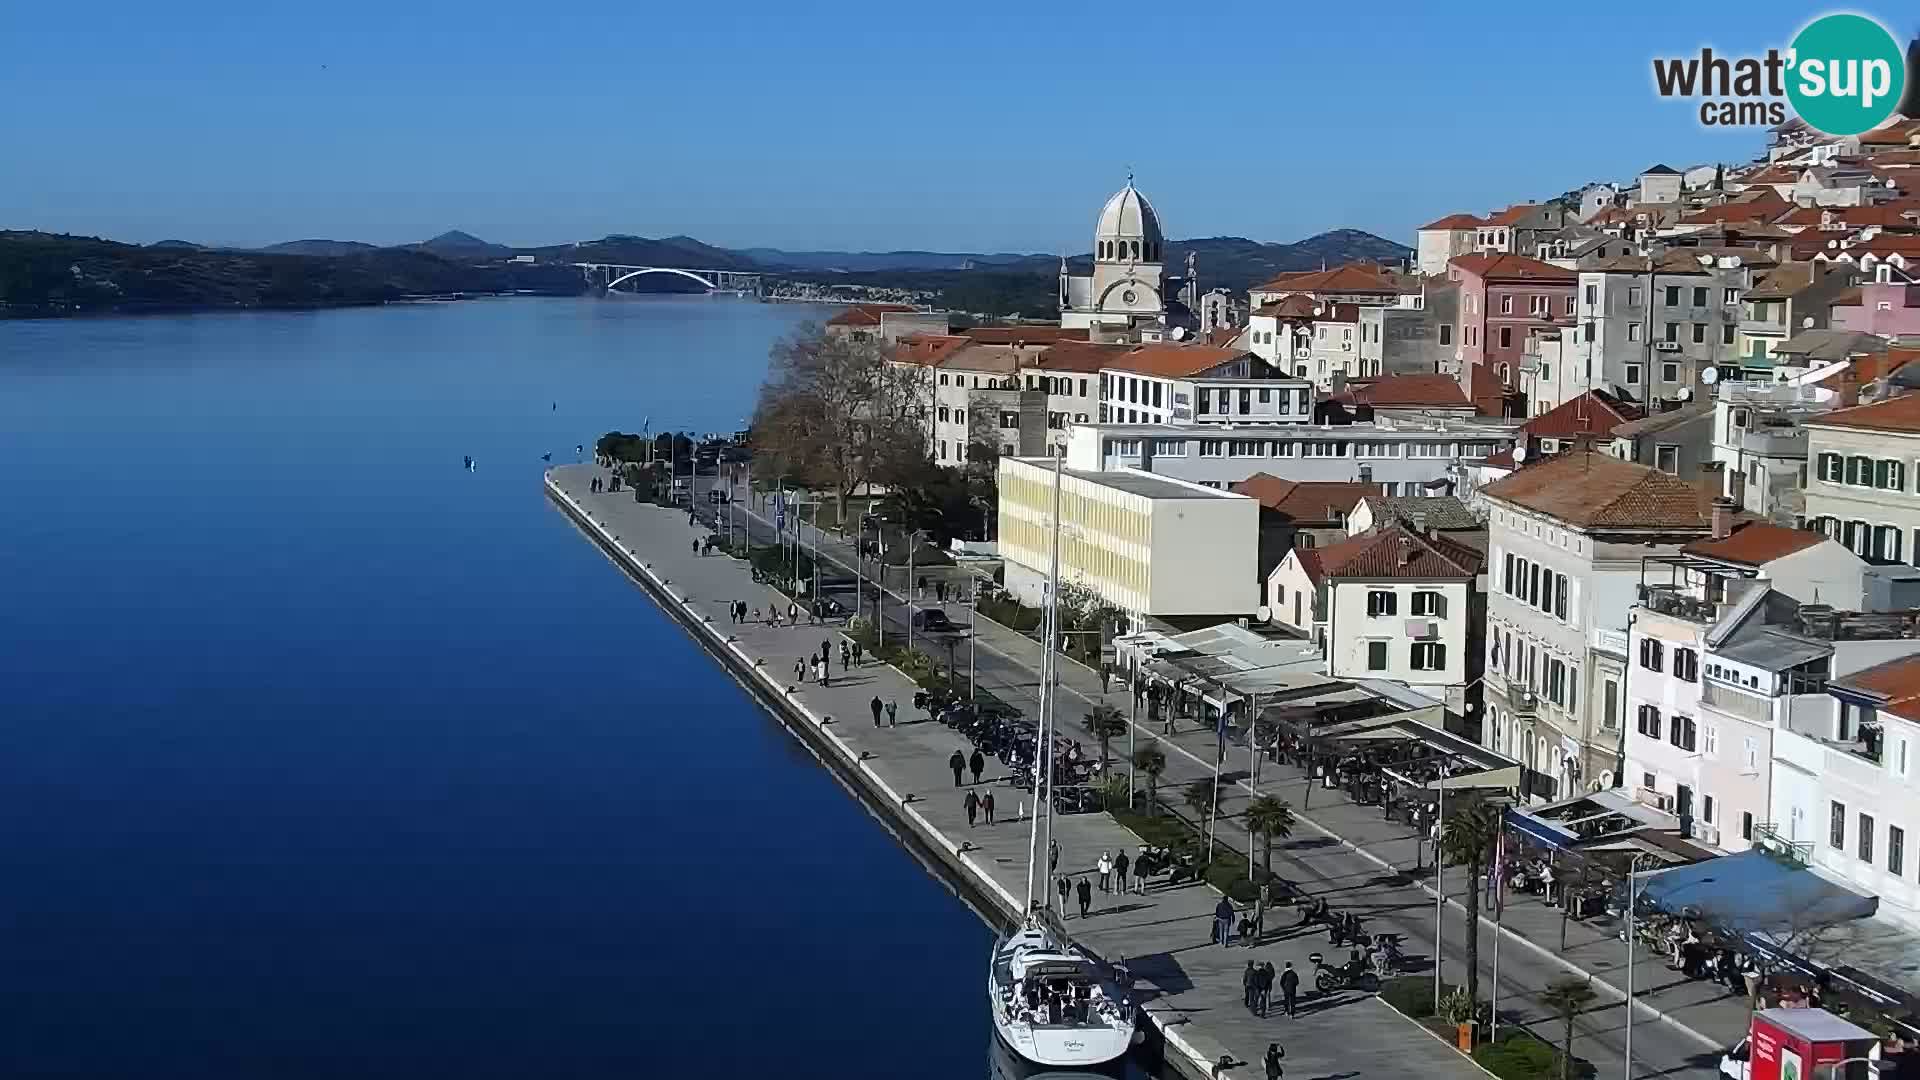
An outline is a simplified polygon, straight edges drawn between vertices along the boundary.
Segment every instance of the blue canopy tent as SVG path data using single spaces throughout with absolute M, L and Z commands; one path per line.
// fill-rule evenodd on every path
M 1777 855 L 1758 849 L 1649 874 L 1645 877 L 1639 894 L 1658 908 L 1676 914 L 1692 909 L 1722 930 L 1746 934 L 1822 926 L 1874 915 L 1879 897 L 1859 895 Z

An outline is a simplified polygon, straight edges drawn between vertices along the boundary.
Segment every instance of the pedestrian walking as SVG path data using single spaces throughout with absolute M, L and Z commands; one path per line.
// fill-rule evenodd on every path
M 963 780 L 963 773 L 966 767 L 966 759 L 961 750 L 957 749 L 951 755 L 948 763 L 953 775 L 953 781 L 956 788 L 962 786 Z
M 831 655 L 831 641 L 827 639 L 822 640 L 820 652 L 820 656 L 823 663 L 827 663 Z
M 1101 669 L 1102 691 L 1103 696 L 1108 691 L 1112 676 L 1112 666 L 1110 662 L 1103 662 Z
M 1091 902 L 1092 888 L 1087 878 L 1084 876 L 1077 882 L 1076 891 L 1080 916 L 1083 920 L 1088 917 Z
M 795 674 L 796 680 L 800 683 L 806 683 L 806 672 L 805 661 L 797 659 L 795 665 Z
M 1058 875 L 1056 882 L 1056 890 L 1060 899 L 1060 910 L 1064 918 L 1068 910 L 1068 905 L 1071 888 L 1071 883 L 1066 875 Z
M 1049 839 L 1049 873 L 1056 873 L 1059 862 L 1060 853 L 1057 841 Z
M 863 649 L 860 642 L 856 641 L 852 643 L 852 654 L 854 663 L 857 667 L 863 663 L 862 656 Z
M 1268 887 L 1263 885 L 1256 899 L 1252 913 L 1248 921 L 1251 930 L 1247 942 L 1248 947 L 1254 947 L 1264 935 L 1264 921 L 1267 905 Z
M 1134 893 L 1144 895 L 1149 863 L 1145 857 L 1137 857 L 1133 863 L 1133 871 Z
M 917 580 L 917 586 L 916 597 L 924 599 L 927 587 L 927 579 L 925 575 L 920 575 Z
M 975 825 L 980 803 L 979 795 L 970 789 L 963 800 L 963 806 L 971 828 Z
M 1281 1080 L 1284 1071 L 1280 1061 L 1284 1058 L 1284 1050 L 1276 1043 L 1270 1043 L 1263 1058 L 1264 1069 L 1267 1080 Z
M 1247 960 L 1243 975 L 1243 1006 L 1250 1011 L 1255 1009 L 1259 976 L 1259 969 L 1255 961 Z
M 1300 979 L 1291 962 L 1287 961 L 1278 979 L 1282 997 L 1283 1011 L 1288 1018 L 1294 1017 L 1296 1001 Z
M 1097 862 L 1097 867 L 1099 878 L 1099 888 L 1101 892 L 1106 893 L 1111 892 L 1111 882 L 1114 863 L 1110 853 L 1103 850 Z
M 840 659 L 844 670 L 850 667 L 850 646 L 844 639 L 840 644 L 839 649 Z
M 797 625 L 797 619 L 799 612 L 797 604 L 790 602 L 787 611 L 787 621 L 789 626 Z
M 880 698 L 876 695 L 869 703 L 873 721 L 873 726 L 877 728 L 881 727 L 881 719 L 884 706 Z
M 1275 981 L 1275 970 L 1271 962 L 1265 962 L 1260 967 L 1256 990 L 1256 1014 L 1261 1018 L 1266 1018 L 1270 1010 L 1271 996 Z
M 968 763 L 974 784 L 980 783 L 986 766 L 986 761 L 980 749 L 976 748 L 970 757 Z
M 828 662 L 824 657 L 819 662 L 819 684 L 824 687 L 830 686 L 830 670 Z
M 1214 942 L 1224 947 L 1231 944 L 1234 910 L 1231 901 L 1223 895 L 1214 909 Z
M 989 790 L 981 800 L 981 808 L 983 812 L 985 821 L 989 825 L 995 824 L 995 806 L 993 793 Z
M 1116 855 L 1113 861 L 1113 866 L 1116 877 L 1115 884 L 1117 891 L 1124 893 L 1128 890 L 1129 857 L 1123 849 Z
M 890 701 L 886 704 L 886 710 L 889 728 L 897 727 L 897 701 Z

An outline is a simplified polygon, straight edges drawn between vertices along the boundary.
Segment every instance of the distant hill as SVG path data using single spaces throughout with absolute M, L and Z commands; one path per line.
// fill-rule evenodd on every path
M 256 249 L 264 253 L 324 257 L 335 257 L 378 250 L 376 245 L 361 242 L 320 239 L 305 239 L 280 243 Z
M 775 267 L 847 273 L 856 273 L 877 270 L 930 270 L 937 271 L 966 269 L 970 264 L 975 267 L 1000 267 L 1045 258 L 1045 256 L 1010 253 L 982 254 L 905 250 L 881 252 L 794 251 L 772 248 L 746 248 L 734 252 L 762 264 Z
M 512 255 L 515 250 L 504 245 L 493 244 L 460 230 L 450 230 L 414 246 L 417 249 L 448 257 L 469 258 L 504 258 Z
M 147 245 L 150 249 L 167 250 L 200 250 L 203 246 L 188 241 L 173 239 L 155 242 Z
M 598 240 L 543 247 L 515 249 L 520 253 L 561 262 L 597 262 L 641 266 L 676 267 L 694 269 L 755 271 L 767 269 L 756 261 L 740 253 L 711 246 L 689 237 L 682 236 L 654 239 L 617 233 Z

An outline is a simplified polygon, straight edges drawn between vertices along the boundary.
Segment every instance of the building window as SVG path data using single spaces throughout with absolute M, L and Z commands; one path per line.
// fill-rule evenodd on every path
M 1673 321 L 1669 321 L 1664 324 L 1664 341 L 1671 343 L 1677 343 L 1679 331 L 1679 323 Z
M 1873 847 L 1875 832 L 1875 819 L 1870 815 L 1861 812 L 1858 819 L 1859 827 L 1859 834 L 1857 840 L 1857 849 L 1858 857 L 1863 861 L 1871 863 L 1874 859 Z
M 1639 660 L 1642 667 L 1652 671 L 1662 671 L 1664 667 L 1664 648 L 1661 642 L 1652 638 L 1643 638 L 1640 645 L 1639 654 Z
M 1735 324 L 1729 323 L 1722 325 L 1721 340 L 1722 344 L 1729 346 L 1735 344 L 1736 332 Z
M 1413 644 L 1410 651 L 1411 668 L 1416 671 L 1439 671 L 1445 669 L 1445 645 L 1440 643 L 1420 642 Z
M 1664 305 L 1670 307 L 1680 307 L 1681 286 L 1665 286 L 1664 293 Z
M 1439 328 L 1439 344 L 1442 346 L 1449 346 L 1452 342 L 1452 326 L 1449 324 L 1442 324 Z
M 1855 486 L 1873 486 L 1874 461 L 1863 455 L 1853 455 L 1846 459 L 1845 483 Z
M 1637 716 L 1636 729 L 1638 733 L 1652 739 L 1659 740 L 1661 733 L 1661 717 L 1658 709 L 1651 705 L 1643 705 L 1639 707 Z
M 1714 823 L 1716 816 L 1716 804 L 1713 795 L 1703 795 L 1702 804 L 1702 819 L 1709 824 Z
M 1695 323 L 1691 324 L 1692 341 L 1697 344 L 1704 343 L 1706 335 L 1706 323 Z
M 1896 877 L 1903 873 L 1904 838 L 1904 830 L 1897 826 L 1889 826 L 1887 861 L 1887 870 Z
M 1672 444 L 1657 444 L 1655 448 L 1655 466 L 1659 471 L 1673 475 L 1678 475 L 1679 446 Z
M 1680 647 L 1675 650 L 1673 660 L 1673 676 L 1683 681 L 1698 682 L 1698 654 L 1690 648 Z
M 1214 439 L 1199 440 L 1199 456 L 1206 457 L 1221 457 L 1224 453 L 1224 440 Z
M 1501 296 L 1500 301 L 1500 309 L 1503 314 L 1511 314 L 1514 309 L 1514 299 L 1511 294 Z
M 1685 751 L 1692 752 L 1696 747 L 1696 724 L 1692 718 L 1681 715 L 1676 715 L 1670 718 L 1669 740 L 1672 745 Z
M 1702 752 L 1709 757 L 1717 756 L 1718 744 L 1718 730 L 1717 725 L 1709 723 L 1704 725 L 1701 732 L 1702 738 Z
M 1375 616 L 1390 616 L 1396 614 L 1397 604 L 1396 594 L 1391 591 L 1383 590 L 1372 590 L 1367 593 L 1367 613 L 1370 617 Z
M 1511 348 L 1512 338 L 1512 328 L 1504 326 L 1500 328 L 1499 339 L 1499 344 L 1502 349 Z
M 1904 464 L 1897 460 L 1882 459 L 1875 463 L 1874 486 L 1879 489 L 1900 491 L 1904 489 Z
M 1367 669 L 1371 671 L 1381 671 L 1386 670 L 1388 663 L 1388 643 L 1384 641 L 1368 641 L 1367 646 Z
M 1630 363 L 1625 366 L 1625 382 L 1631 386 L 1638 386 L 1642 381 L 1641 374 L 1642 368 L 1641 364 Z
M 1830 803 L 1830 846 L 1836 849 L 1844 850 L 1845 838 L 1846 806 L 1842 803 L 1835 801 Z
M 1667 383 L 1674 383 L 1679 381 L 1679 368 L 1677 364 L 1671 363 L 1664 363 L 1661 368 L 1661 377 L 1663 381 Z
M 1822 481 L 1840 483 L 1844 474 L 1844 466 L 1842 456 L 1836 453 L 1821 453 L 1818 457 L 1818 476 Z
M 1752 812 L 1742 812 L 1742 821 L 1741 832 L 1743 840 L 1751 841 L 1753 837 L 1754 819 Z
M 1441 593 L 1425 590 L 1414 591 L 1411 600 L 1411 613 L 1415 616 L 1422 616 L 1444 618 L 1444 599 Z

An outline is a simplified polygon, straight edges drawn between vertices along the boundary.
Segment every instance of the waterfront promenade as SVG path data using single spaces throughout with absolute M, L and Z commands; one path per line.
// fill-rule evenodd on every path
M 1563 922 L 1560 913 L 1531 898 L 1515 897 L 1506 908 L 1499 950 L 1498 1006 L 1501 1014 L 1551 1037 L 1560 1020 L 1537 995 L 1554 980 L 1571 975 L 1588 978 L 1601 1000 L 1576 1019 L 1576 1053 L 1591 1060 L 1600 1076 L 1708 1076 L 1716 1071 L 1719 1053 L 1746 1034 L 1746 1002 L 1715 984 L 1685 979 L 1644 949 L 1636 949 L 1633 981 L 1636 1015 L 1631 1036 L 1633 1067 L 1628 1074 L 1625 999 L 1627 948 L 1605 923 Z M 1460 982 L 1465 969 L 1464 870 L 1451 867 L 1443 880 L 1449 900 L 1437 948 L 1429 853 L 1422 851 L 1411 828 L 1381 819 L 1378 808 L 1356 806 L 1339 790 L 1317 789 L 1308 797 L 1304 773 L 1286 765 L 1266 763 L 1258 792 L 1288 799 L 1301 819 L 1293 838 L 1276 849 L 1275 871 L 1337 906 L 1359 909 L 1370 927 L 1405 934 L 1411 952 L 1442 956 L 1448 981 Z M 1041 649 L 1034 639 L 981 619 L 977 626 L 981 686 L 1025 709 L 1033 707 Z M 1172 737 L 1161 737 L 1159 725 L 1137 724 L 1138 740 L 1161 739 L 1170 765 L 1161 783 L 1168 789 L 1211 775 L 1214 737 L 1208 726 L 1183 720 Z M 1103 694 L 1097 673 L 1071 661 L 1060 664 L 1064 712 L 1075 719 L 1097 701 L 1128 712 L 1128 695 L 1117 684 Z M 1243 743 L 1228 758 L 1221 811 L 1221 840 L 1245 851 L 1243 812 L 1251 793 Z M 912 588 L 903 568 L 890 573 L 889 634 L 899 632 Z M 1496 932 L 1488 920 L 1478 929 L 1483 998 L 1492 991 Z M 820 557 L 852 567 L 852 548 L 829 531 L 818 537 Z M 966 575 L 955 567 L 915 571 L 917 576 L 963 582 Z M 771 526 L 755 516 L 755 542 L 772 543 Z M 957 623 L 969 621 L 965 604 L 949 602 L 944 609 Z M 748 504 L 737 503 L 733 516 L 739 523 Z M 940 606 L 914 599 L 916 607 Z
M 547 472 L 549 490 L 575 510 L 633 572 L 652 583 L 651 593 L 703 629 L 708 649 L 721 653 L 784 703 L 787 721 L 804 725 L 909 826 L 998 900 L 1004 920 L 1016 920 L 1026 894 L 1028 823 L 1018 816 L 1023 793 L 1003 782 L 998 762 L 992 762 L 979 791 L 995 793 L 997 823 L 969 826 L 947 760 L 965 741 L 912 709 L 914 685 L 892 668 L 874 662 L 842 676 L 837 667 L 838 630 L 816 626 L 733 625 L 726 607 L 736 600 L 761 609 L 787 601 L 752 581 L 745 563 L 720 555 L 696 556 L 690 548 L 708 530 L 688 527 L 687 513 L 636 502 L 627 494 L 589 494 L 593 466 L 561 466 Z M 1326 948 L 1324 934 L 1281 940 L 1250 950 L 1209 945 L 1210 916 L 1219 894 L 1202 884 L 1130 896 L 1096 893 L 1092 917 L 1065 922 L 1079 943 L 1107 961 L 1125 959 L 1137 977 L 1136 997 L 1167 1037 L 1169 1061 L 1185 1056 L 1184 1071 L 1198 1076 L 1223 1055 L 1241 1063 L 1225 1075 L 1253 1078 L 1268 1041 L 1286 1046 L 1288 1076 L 1310 1078 L 1426 1077 L 1471 1078 L 1485 1075 L 1379 1001 L 1367 996 L 1304 994 L 1299 1017 L 1256 1019 L 1242 1007 L 1240 973 L 1248 959 L 1295 964 L 1308 988 L 1313 984 L 1306 954 Z M 1056 817 L 1062 873 L 1096 880 L 1091 867 L 1102 851 L 1137 850 L 1138 840 L 1103 813 Z M 826 687 L 794 678 L 794 661 L 818 651 L 823 641 L 833 643 L 837 677 Z M 983 655 L 983 686 L 990 666 L 1006 677 L 997 692 L 1032 712 L 1033 679 L 1018 688 L 1017 668 Z M 875 697 L 898 704 L 899 727 L 874 728 L 868 703 Z M 1076 728 L 1083 703 L 1064 695 L 1059 714 L 1063 732 Z M 984 980 L 986 956 L 976 969 L 928 976 Z M 828 860 L 821 872 L 858 873 Z

